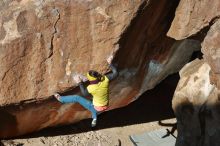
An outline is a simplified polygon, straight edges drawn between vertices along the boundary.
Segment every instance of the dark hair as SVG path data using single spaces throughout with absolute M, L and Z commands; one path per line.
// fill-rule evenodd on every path
M 98 81 L 102 81 L 103 80 L 103 76 L 99 73 L 97 71 L 91 70 L 89 72 L 90 77 L 91 76 L 97 78 Z

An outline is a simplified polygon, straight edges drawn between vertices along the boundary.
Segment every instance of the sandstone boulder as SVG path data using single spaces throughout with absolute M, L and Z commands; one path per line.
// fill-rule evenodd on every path
M 184 39 L 196 34 L 201 30 L 204 28 L 209 26 L 209 24 L 220 16 L 220 1 L 218 0 L 211 0 L 213 1 L 207 0 L 180 0 L 179 4 L 175 13 L 175 17 L 172 23 L 171 27 L 168 32 L 167 35 L 178 40 Z
M 202 51 L 204 55 L 204 57 L 206 61 L 210 66 L 212 70 L 210 74 L 211 81 L 219 90 L 220 88 L 220 43 L 219 39 L 220 35 L 220 21 L 218 20 L 212 25 L 205 38 L 202 44 Z
M 197 60 L 189 63 L 182 68 L 180 72 L 180 80 L 176 89 L 173 99 L 172 104 L 175 114 L 177 118 L 177 125 L 178 135 L 176 143 L 177 146 L 218 146 L 220 142 L 219 139 L 220 130 L 220 126 L 219 122 L 220 120 L 219 113 L 220 105 L 220 101 L 217 88 L 210 83 L 210 79 L 209 74 L 211 70 L 210 66 L 203 60 Z
M 196 1 L 192 0 L 186 1 L 181 0 L 177 8 L 175 17 L 167 35 L 178 40 L 191 37 L 192 36 L 201 40 L 202 42 L 202 51 L 204 60 L 196 60 L 184 66 L 180 73 L 181 78 L 176 89 L 173 99 L 173 108 L 177 118 L 178 136 L 176 146 L 192 146 L 196 145 L 203 146 L 216 146 L 220 144 L 219 138 L 220 134 L 219 126 L 219 110 L 220 106 L 219 101 L 220 77 L 220 62 L 219 58 L 220 54 L 220 44 L 219 40 L 220 24 L 219 18 L 220 14 L 220 2 L 216 0 L 211 2 L 207 0 Z
M 21 100 L 25 100 L 41 98 L 46 98 L 57 91 L 63 91 L 76 85 L 72 80 L 71 76 L 76 73 L 83 73 L 92 68 L 103 72 L 107 72 L 107 64 L 105 60 L 111 52 L 121 35 L 135 15 L 142 1 L 131 2 L 129 0 L 124 3 L 117 1 L 112 1 L 106 2 L 98 0 L 94 1 L 86 0 L 76 0 L 62 1 L 56 0 L 34 1 L 21 0 L 17 1 L 6 0 L 0 2 L 0 55 L 1 63 L 0 82 L 1 86 L 0 93 L 0 104 L 3 105 L 20 102 Z
M 0 2 L 0 56 L 1 62 L 0 66 L 1 70 L 0 75 L 0 103 L 1 107 L 0 112 L 0 138 L 22 135 L 48 127 L 73 123 L 91 116 L 89 112 L 77 104 L 61 104 L 51 97 L 56 91 L 65 94 L 80 94 L 76 84 L 72 81 L 72 76 L 79 73 L 84 74 L 91 69 L 97 70 L 103 74 L 109 72 L 108 67 L 105 59 L 110 55 L 115 47 L 120 47 L 114 58 L 114 63 L 118 65 L 119 73 L 119 77 L 110 84 L 110 110 L 119 107 L 125 106 L 139 97 L 145 91 L 154 87 L 169 74 L 176 72 L 188 61 L 193 51 L 200 49 L 199 41 L 189 40 L 176 41 L 165 36 L 170 26 L 172 18 L 178 2 L 174 0 L 147 1 L 135 0 L 116 1 L 90 0 L 68 0 L 64 1 L 56 0 L 46 0 L 42 1 L 28 0 L 5 0 Z

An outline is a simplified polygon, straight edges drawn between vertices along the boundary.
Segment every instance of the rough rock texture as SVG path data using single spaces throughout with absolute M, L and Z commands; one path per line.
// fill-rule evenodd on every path
M 123 1 L 113 0 L 109 1 L 97 0 L 65 0 L 67 1 L 53 0 L 36 1 L 20 0 L 14 1 L 10 0 L 0 1 L 0 55 L 1 63 L 0 82 L 1 86 L 0 93 L 0 137 L 10 137 L 24 134 L 39 130 L 46 127 L 72 123 L 91 116 L 89 112 L 77 104 L 68 104 L 62 105 L 53 98 L 48 98 L 55 92 L 64 92 L 72 88 L 73 90 L 65 94 L 78 94 L 79 90 L 76 85 L 72 80 L 72 75 L 79 73 L 85 74 L 90 69 L 94 69 L 104 73 L 108 72 L 107 64 L 105 60 L 115 47 L 119 46 L 119 49 L 114 59 L 114 63 L 118 64 L 119 74 L 118 79 L 112 82 L 110 86 L 110 109 L 112 109 L 124 106 L 135 100 L 145 91 L 154 87 L 169 74 L 176 72 L 188 61 L 193 51 L 200 49 L 199 41 L 189 40 L 176 41 L 165 36 L 170 26 L 178 1 L 174 0 L 143 1 L 139 0 L 127 0 Z
M 218 96 L 218 90 L 215 86 L 210 83 L 210 79 L 209 74 L 211 70 L 210 66 L 203 60 L 194 60 L 194 61 L 186 65 L 181 69 L 180 74 L 180 80 L 176 89 L 172 102 L 174 111 L 177 118 L 177 124 L 178 135 L 176 145 L 179 146 L 218 146 L 220 143 L 219 137 L 220 131 L 220 123 L 219 125 L 220 119 L 219 113 L 220 105 L 220 100 Z
M 76 85 L 72 82 L 71 75 L 78 73 L 83 73 L 92 68 L 103 72 L 107 72 L 107 65 L 105 59 L 109 55 L 125 29 L 129 24 L 131 20 L 134 16 L 141 2 L 140 0 L 134 1 L 126 0 L 123 4 L 119 1 L 110 1 L 106 2 L 99 0 L 94 1 L 84 0 L 77 0 L 61 1 L 57 0 L 31 1 L 23 0 L 15 1 L 8 0 L 0 2 L 0 35 L 1 66 L 0 81 L 1 86 L 0 93 L 0 104 L 3 105 L 13 103 L 17 103 L 21 101 L 36 98 L 45 98 L 51 95 L 56 91 L 71 87 Z
M 198 1 L 192 0 L 186 1 L 182 0 L 177 8 L 175 17 L 167 35 L 179 40 L 191 37 L 198 38 L 202 44 L 202 51 L 204 59 L 203 61 L 196 61 L 184 67 L 181 72 L 181 79 L 175 93 L 173 101 L 173 106 L 178 122 L 178 133 L 177 146 L 192 146 L 196 145 L 203 146 L 216 146 L 220 144 L 219 138 L 220 136 L 219 123 L 220 119 L 219 115 L 220 103 L 219 99 L 220 81 L 220 43 L 219 39 L 220 35 L 220 23 L 219 19 L 220 13 L 220 1 L 216 0 L 211 1 L 205 0 Z M 203 68 L 206 68 L 203 72 Z
M 220 39 L 219 41 L 220 35 L 220 20 L 218 20 L 212 25 L 205 38 L 202 44 L 202 51 L 204 55 L 204 58 L 209 65 L 210 65 L 212 70 L 210 74 L 211 80 L 212 83 L 215 84 L 218 89 L 220 89 Z
M 57 91 L 61 92 L 77 85 L 72 80 L 72 75 L 79 73 L 85 73 L 90 69 L 94 69 L 104 73 L 108 71 L 107 64 L 105 60 L 107 56 L 111 54 L 112 50 L 122 34 L 136 13 L 142 1 L 133 1 L 127 0 L 122 3 L 119 1 L 107 1 L 97 0 L 93 1 L 87 0 L 75 0 L 63 1 L 57 0 L 31 1 L 23 0 L 15 1 L 7 0 L 0 2 L 0 53 L 1 63 L 0 82 L 1 86 L 0 93 L 0 104 L 2 105 L 1 116 L 0 137 L 19 135 L 49 126 L 76 121 L 89 116 L 88 112 L 78 106 L 72 109 L 72 105 L 67 105 L 61 106 L 59 103 L 44 101 L 39 104 L 30 100 L 34 99 L 46 99 Z M 23 102 L 28 100 L 32 103 L 23 105 Z M 18 106 L 11 105 L 18 102 Z M 10 104 L 6 109 L 6 104 Z M 81 112 L 78 113 L 78 107 Z
M 209 26 L 210 22 L 213 21 L 220 16 L 220 1 L 218 0 L 211 0 L 213 1 L 207 0 L 181 0 L 177 8 L 174 20 L 173 21 L 170 29 L 168 33 L 168 37 L 169 36 L 176 39 L 176 40 L 180 40 L 188 37 L 193 35 L 197 33 L 204 28 L 204 27 Z

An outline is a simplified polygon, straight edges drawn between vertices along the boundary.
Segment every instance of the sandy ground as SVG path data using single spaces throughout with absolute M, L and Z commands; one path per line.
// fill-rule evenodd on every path
M 165 127 L 158 124 L 158 122 L 148 122 L 150 123 L 145 123 L 133 125 L 103 129 L 81 133 L 75 134 L 60 135 L 54 136 L 43 136 L 32 138 L 25 138 L 10 140 L 3 141 L 4 145 L 7 146 L 23 146 L 21 145 L 28 146 L 121 146 L 133 146 L 133 144 L 129 137 L 131 135 L 144 133 L 144 132 L 162 128 L 167 128 L 171 130 L 171 127 Z M 161 122 L 168 123 L 175 123 L 175 119 L 174 118 L 172 119 L 164 120 Z
M 137 100 L 126 107 L 106 112 L 101 114 L 98 119 L 98 124 L 95 129 L 91 129 L 90 126 L 91 119 L 84 120 L 76 124 L 60 127 L 51 128 L 45 129 L 36 133 L 13 139 L 5 140 L 1 140 L 1 145 L 6 146 L 133 146 L 133 144 L 129 138 L 130 135 L 138 134 L 157 129 L 163 128 L 171 130 L 176 122 L 171 106 L 171 102 L 172 98 L 174 92 L 179 78 L 177 74 L 170 76 L 152 90 L 146 92 Z

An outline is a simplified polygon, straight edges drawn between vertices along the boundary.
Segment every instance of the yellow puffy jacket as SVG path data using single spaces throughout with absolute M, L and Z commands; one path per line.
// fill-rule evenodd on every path
M 102 77 L 104 78 L 103 80 L 96 84 L 89 85 L 87 88 L 88 92 L 93 96 L 93 105 L 96 106 L 104 106 L 108 105 L 109 99 L 109 80 L 106 76 Z

